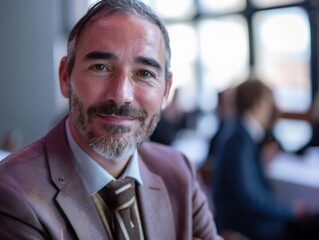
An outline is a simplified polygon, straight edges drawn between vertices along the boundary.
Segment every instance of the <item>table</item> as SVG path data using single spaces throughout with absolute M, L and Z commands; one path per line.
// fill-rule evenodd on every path
M 274 188 L 275 194 L 279 200 L 287 204 L 292 204 L 293 200 L 299 199 L 305 203 L 309 210 L 309 211 L 319 213 L 319 148 L 312 147 L 307 150 L 304 155 L 300 156 L 290 153 L 280 153 L 270 162 L 266 169 L 266 173 Z

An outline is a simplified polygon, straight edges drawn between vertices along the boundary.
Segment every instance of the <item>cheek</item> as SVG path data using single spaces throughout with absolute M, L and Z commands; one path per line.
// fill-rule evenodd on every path
M 156 113 L 160 111 L 162 103 L 163 97 L 163 93 L 159 91 L 153 91 L 150 90 L 146 91 L 142 92 L 144 93 L 136 94 L 136 100 L 138 103 L 143 109 L 145 111 L 149 114 L 148 115 Z
M 79 80 L 79 81 L 73 84 L 72 85 L 72 90 L 75 95 L 79 98 L 84 105 L 85 106 L 87 106 L 97 102 L 101 94 L 101 90 L 102 88 L 96 85 L 86 82 L 85 84 L 81 83 L 81 80 Z

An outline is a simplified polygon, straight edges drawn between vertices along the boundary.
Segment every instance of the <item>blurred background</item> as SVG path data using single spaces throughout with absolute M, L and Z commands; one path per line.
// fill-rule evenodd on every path
M 197 145 L 193 144 L 194 150 L 198 146 L 198 152 L 192 159 L 200 161 L 205 157 L 208 149 L 207 142 L 216 133 L 219 123 L 216 114 L 219 93 L 246 80 L 252 74 L 266 82 L 273 90 L 276 102 L 281 112 L 273 133 L 286 151 L 295 151 L 304 145 L 312 138 L 313 132 L 311 111 L 318 91 L 319 23 L 319 1 L 313 0 L 145 0 L 165 21 L 170 32 L 172 52 L 172 70 L 174 74 L 174 90 L 178 89 L 178 104 L 180 109 L 192 116 L 187 125 L 188 131 L 184 131 L 182 136 L 193 140 L 198 137 Z M 94 1 L 84 0 L 1 0 L 0 17 L 1 40 L 0 49 L 0 107 L 1 113 L 0 136 L 1 149 L 12 151 L 43 135 L 67 110 L 67 101 L 60 96 L 57 71 L 60 58 L 65 54 L 68 33 L 74 24 Z

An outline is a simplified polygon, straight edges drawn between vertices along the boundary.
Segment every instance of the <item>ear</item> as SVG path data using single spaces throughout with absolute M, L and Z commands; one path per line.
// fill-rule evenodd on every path
M 168 101 L 169 95 L 173 80 L 172 75 L 172 73 L 169 73 L 169 75 L 166 85 L 166 87 L 163 99 L 161 106 L 161 110 L 165 109 L 168 103 Z
M 59 69 L 59 76 L 60 90 L 62 94 L 65 98 L 68 98 L 69 96 L 69 83 L 68 66 L 68 62 L 66 57 L 63 57 L 60 62 Z

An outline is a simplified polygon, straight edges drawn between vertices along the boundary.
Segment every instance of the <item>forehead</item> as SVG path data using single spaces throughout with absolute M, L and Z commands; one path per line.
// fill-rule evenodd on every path
M 115 13 L 101 14 L 95 17 L 88 22 L 78 42 L 78 50 L 84 49 L 88 50 L 92 49 L 97 50 L 108 50 L 122 49 L 122 51 L 133 50 L 138 50 L 146 52 L 161 52 L 165 53 L 165 46 L 162 33 L 157 25 L 145 18 L 134 13 L 127 13 L 117 12 Z

